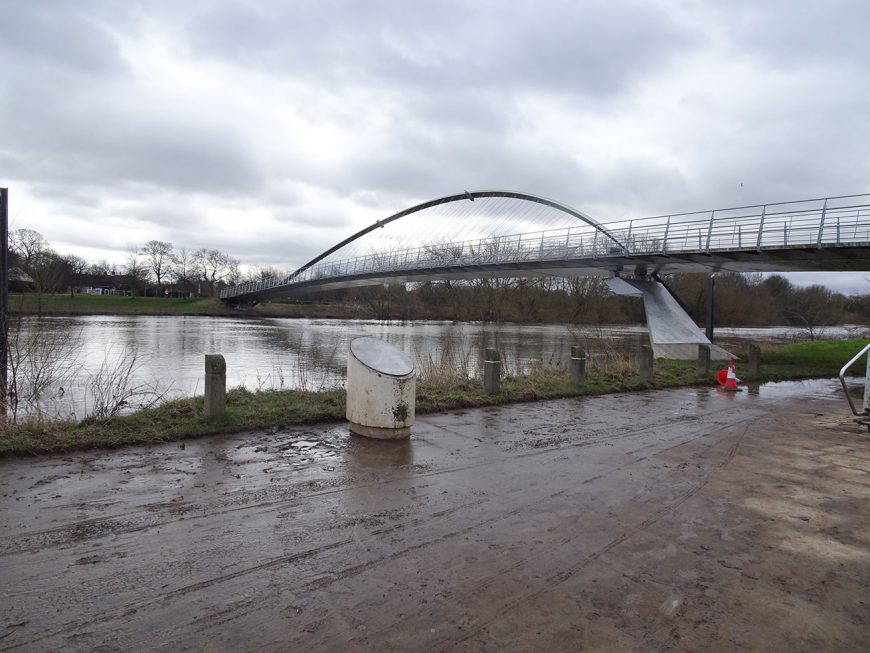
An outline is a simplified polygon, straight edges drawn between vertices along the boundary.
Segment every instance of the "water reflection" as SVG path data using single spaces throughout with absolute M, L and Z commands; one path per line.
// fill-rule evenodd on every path
M 186 316 L 80 316 L 32 318 L 23 321 L 22 335 L 52 334 L 76 345 L 55 359 L 66 360 L 74 371 L 41 393 L 41 411 L 51 416 L 83 417 L 94 407 L 89 384 L 107 360 L 111 362 L 132 354 L 137 358 L 131 382 L 155 387 L 168 398 L 194 395 L 202 392 L 203 354 L 220 353 L 226 357 L 228 387 L 244 386 L 252 390 L 294 388 L 315 390 L 342 386 L 349 340 L 364 335 L 380 337 L 408 353 L 420 367 L 449 368 L 474 377 L 479 371 L 483 349 L 491 345 L 503 351 L 505 372 L 520 373 L 541 362 L 564 363 L 568 358 L 571 344 L 578 336 L 614 337 L 643 331 L 641 327 L 579 329 L 560 325 L 537 325 L 529 326 L 439 322 L 389 323 L 359 320 L 250 319 Z
M 571 345 L 597 340 L 627 340 L 646 331 L 644 327 L 580 327 L 565 325 L 530 325 L 430 322 L 398 323 L 357 320 L 151 316 L 73 316 L 24 319 L 21 334 L 49 334 L 75 345 L 70 351 L 53 358 L 66 360 L 72 369 L 68 379 L 58 380 L 42 394 L 44 412 L 52 416 L 84 417 L 92 407 L 88 385 L 105 362 L 134 352 L 137 360 L 132 382 L 156 386 L 170 398 L 202 393 L 204 353 L 222 353 L 227 361 L 227 386 L 260 389 L 303 388 L 313 390 L 343 386 L 349 340 L 364 335 L 382 338 L 410 355 L 420 368 L 447 368 L 471 376 L 478 376 L 485 347 L 497 347 L 502 353 L 505 373 L 521 373 L 538 364 L 567 364 Z

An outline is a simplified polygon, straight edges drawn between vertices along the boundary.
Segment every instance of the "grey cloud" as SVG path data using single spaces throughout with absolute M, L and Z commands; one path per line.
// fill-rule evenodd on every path
M 3 18 L 0 22 L 0 55 L 11 70 L 17 65 L 26 65 L 30 75 L 45 72 L 53 67 L 90 74 L 105 75 L 119 74 L 126 69 L 113 40 L 83 4 L 59 2 L 14 2 L 14 7 L 3 12 Z
M 335 83 L 360 83 L 448 91 L 469 87 L 492 89 L 520 86 L 562 92 L 605 96 L 617 92 L 648 69 L 696 43 L 697 37 L 676 24 L 667 13 L 636 2 L 524 2 L 432 3 L 378 2 L 364 3 L 350 1 L 277 5 L 212 5 L 201 15 L 188 16 L 188 36 L 204 53 L 233 57 L 244 65 Z
M 545 195 L 605 219 L 867 190 L 870 167 L 862 147 L 870 140 L 870 103 L 864 70 L 870 51 L 863 31 L 870 18 L 863 2 L 810 3 L 695 3 L 659 5 L 629 0 L 614 2 L 414 2 L 330 0 L 322 2 L 69 2 L 17 2 L 0 27 L 0 117 L 5 129 L 0 145 L 0 169 L 9 181 L 25 181 L 54 212 L 97 221 L 136 220 L 177 245 L 219 247 L 251 263 L 301 262 L 357 229 L 365 209 L 387 215 L 421 201 L 467 188 L 508 188 Z M 227 97 L 272 85 L 305 122 L 334 129 L 346 141 L 310 161 L 293 151 L 296 124 L 250 125 L 251 117 L 231 113 L 239 107 L 208 106 L 199 111 L 140 83 L 118 52 L 117 33 L 135 41 L 154 38 L 198 71 L 233 72 L 223 91 Z M 754 87 L 729 86 L 729 98 L 686 74 L 694 61 L 717 62 L 730 55 L 763 73 L 754 82 L 791 80 L 792 96 L 770 97 Z M 616 133 L 626 116 L 640 118 L 659 101 L 647 90 L 662 83 L 676 112 L 647 127 L 669 136 L 647 148 Z M 238 233 L 238 223 L 207 229 L 209 207 L 235 208 L 242 223 L 247 210 L 269 213 L 275 233 Z M 529 110 L 529 98 L 551 100 L 576 132 L 563 135 Z M 259 153 L 253 145 L 274 127 L 275 144 L 287 141 L 284 151 Z M 589 116 L 604 134 L 583 152 L 583 138 Z M 64 230 L 64 241 L 85 245 L 86 239 Z M 595 160 L 606 143 L 615 143 L 603 161 Z M 106 207 L 132 206 L 119 216 Z M 238 89 L 248 74 L 258 83 Z
M 791 69 L 814 65 L 829 65 L 854 67 L 859 70 L 866 70 L 866 63 L 870 58 L 870 41 L 867 37 L 867 27 L 870 22 L 870 5 L 863 0 L 828 0 L 824 2 L 792 2 L 788 0 L 769 0 L 765 2 L 750 0 L 738 0 L 719 7 L 719 16 L 723 23 L 733 25 L 730 34 L 739 50 L 762 56 L 766 65 L 780 69 Z
M 73 88 L 68 94 L 59 94 L 61 79 L 50 79 L 59 86 L 48 87 L 45 80 L 26 79 L 20 75 L 13 86 L 14 98 L 4 111 L 6 131 L 3 146 L 7 174 L 14 179 L 35 179 L 73 184 L 91 183 L 107 186 L 123 182 L 144 183 L 192 191 L 205 190 L 219 194 L 236 191 L 254 192 L 260 182 L 260 173 L 236 134 L 226 132 L 206 119 L 198 123 L 195 119 L 174 116 L 172 106 L 159 106 L 154 98 L 150 106 L 139 106 L 132 97 L 123 97 L 124 88 L 104 88 L 105 97 L 95 87 Z

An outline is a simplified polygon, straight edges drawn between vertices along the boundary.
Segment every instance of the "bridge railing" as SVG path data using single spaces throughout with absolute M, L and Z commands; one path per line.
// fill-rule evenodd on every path
M 636 255 L 706 253 L 798 247 L 823 247 L 870 242 L 870 194 L 773 204 L 618 221 L 605 224 L 606 233 L 584 224 L 536 232 L 498 236 L 469 241 L 425 244 L 407 249 L 375 252 L 351 258 L 325 261 L 296 274 L 248 283 L 222 290 L 223 299 L 257 294 L 275 288 L 320 280 L 424 269 L 458 268 L 484 265 L 603 258 Z

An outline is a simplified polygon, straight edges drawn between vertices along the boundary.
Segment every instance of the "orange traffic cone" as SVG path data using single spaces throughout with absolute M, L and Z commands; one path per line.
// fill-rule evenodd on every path
M 737 391 L 738 389 L 737 384 L 741 381 L 737 378 L 735 370 L 733 359 L 729 359 L 729 364 L 726 378 L 724 386 L 725 390 Z

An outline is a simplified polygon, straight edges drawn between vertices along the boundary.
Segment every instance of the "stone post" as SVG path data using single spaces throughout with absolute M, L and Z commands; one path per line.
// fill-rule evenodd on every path
M 711 366 L 711 349 L 710 345 L 702 344 L 698 344 L 697 373 L 699 377 L 706 377 L 709 375 Z
M 224 357 L 219 354 L 205 354 L 205 381 L 204 416 L 211 417 L 223 415 L 226 407 L 226 365 Z
M 491 394 L 496 394 L 500 392 L 501 369 L 501 358 L 499 352 L 494 349 L 488 348 L 485 350 L 484 369 L 484 388 L 486 393 Z
M 652 347 L 648 345 L 643 345 L 640 350 L 640 360 L 639 373 L 641 381 L 648 384 L 653 382 L 653 352 Z
M 571 350 L 570 373 L 571 383 L 577 385 L 584 385 L 586 378 L 586 368 L 587 356 L 585 351 L 582 347 L 576 346 L 572 346 Z
M 761 351 L 759 346 L 753 343 L 749 344 L 748 361 L 748 370 L 749 374 L 758 375 L 760 374 L 761 355 Z

